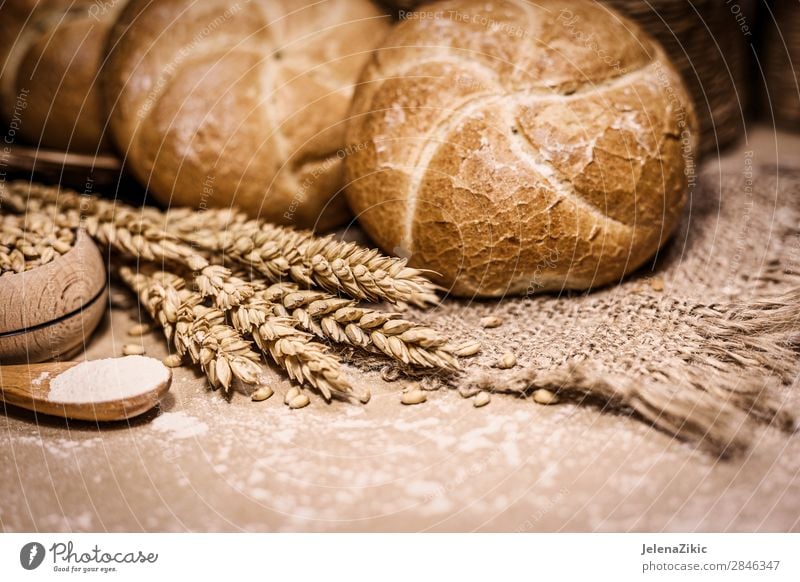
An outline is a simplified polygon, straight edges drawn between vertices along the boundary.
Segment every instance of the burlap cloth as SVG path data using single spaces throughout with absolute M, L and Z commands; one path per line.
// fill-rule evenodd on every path
M 455 337 L 481 340 L 484 347 L 481 355 L 470 362 L 465 377 L 453 380 L 452 385 L 525 395 L 540 387 L 559 391 L 563 394 L 634 413 L 637 417 L 681 438 L 699 442 L 718 453 L 734 453 L 749 446 L 754 422 L 766 422 L 788 431 L 794 431 L 793 414 L 783 405 L 782 391 L 798 374 L 798 359 L 795 351 L 800 337 L 800 173 L 777 171 L 776 167 L 754 167 L 751 155 L 743 154 L 741 172 L 706 170 L 694 192 L 677 234 L 652 263 L 618 285 L 589 293 L 537 296 L 483 303 L 447 300 L 427 321 Z M 493 363 L 508 350 L 516 355 L 520 366 L 512 370 L 492 369 Z M 505 324 L 495 329 L 483 329 L 478 321 L 489 314 L 499 317 Z

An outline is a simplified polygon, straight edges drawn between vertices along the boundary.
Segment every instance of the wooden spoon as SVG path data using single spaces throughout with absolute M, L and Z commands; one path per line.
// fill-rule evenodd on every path
M 59 402 L 50 399 L 51 385 L 59 375 L 76 366 L 82 362 L 51 362 L 37 364 L 0 366 L 0 396 L 4 402 L 39 413 L 75 419 L 95 421 L 112 421 L 128 419 L 144 413 L 154 407 L 169 389 L 172 378 L 171 370 L 165 367 L 167 373 L 166 380 L 155 385 L 144 386 L 141 393 L 122 398 L 88 402 Z

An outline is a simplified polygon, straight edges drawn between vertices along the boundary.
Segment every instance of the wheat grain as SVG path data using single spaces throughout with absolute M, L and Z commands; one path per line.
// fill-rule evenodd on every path
M 475 355 L 480 352 L 482 347 L 480 342 L 476 341 L 470 341 L 463 344 L 458 345 L 453 348 L 453 355 L 460 357 L 469 357 Z
M 546 405 L 556 404 L 560 401 L 557 395 L 549 390 L 541 388 L 534 391 L 532 396 L 534 401 L 539 404 Z
M 468 385 L 462 385 L 458 387 L 458 392 L 461 397 L 466 399 L 475 396 L 481 392 L 481 388 L 476 386 Z
M 42 213 L 34 212 L 23 216 L 4 215 L 0 221 L 0 275 L 26 271 L 48 263 L 72 249 L 75 241 L 75 230 L 59 227 L 50 217 Z
M 307 395 L 301 393 L 288 402 L 289 407 L 292 409 L 299 409 L 309 405 L 310 401 Z
M 291 387 L 284 396 L 284 404 L 288 404 L 295 398 L 301 394 L 300 388 L 295 387 Z
M 427 399 L 427 395 L 421 390 L 417 388 L 408 391 L 401 394 L 401 400 L 402 404 L 407 405 L 414 405 L 424 403 Z
M 122 348 L 122 354 L 126 356 L 133 355 L 141 355 L 145 353 L 145 349 L 142 345 L 138 344 L 125 344 Z
M 263 386 L 254 391 L 251 395 L 251 400 L 258 402 L 266 400 L 270 398 L 275 392 L 268 386 Z
M 473 405 L 476 409 L 487 405 L 491 402 L 491 397 L 489 393 L 485 391 L 480 391 L 475 397 L 473 401 Z
M 164 363 L 167 367 L 174 368 L 182 366 L 182 357 L 176 354 L 172 354 L 162 359 L 162 363 Z
M 142 336 L 150 333 L 151 329 L 149 325 L 143 323 L 139 323 L 134 325 L 127 330 L 127 333 L 129 336 L 136 337 Z
M 517 360 L 514 354 L 510 352 L 506 352 L 492 365 L 500 369 L 510 369 L 517 365 Z

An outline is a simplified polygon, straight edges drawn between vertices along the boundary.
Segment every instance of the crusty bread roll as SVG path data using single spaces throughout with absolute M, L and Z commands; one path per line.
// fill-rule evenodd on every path
M 368 63 L 355 94 L 348 122 L 348 145 L 355 153 L 346 159 L 349 203 L 369 235 L 385 250 L 408 256 L 412 265 L 440 273 L 442 283 L 457 295 L 497 296 L 547 290 L 582 289 L 610 283 L 643 264 L 670 235 L 684 205 L 693 168 L 696 124 L 693 108 L 681 81 L 661 50 L 637 26 L 608 9 L 587 0 L 540 0 L 536 2 L 489 0 L 455 0 L 423 6 L 393 29 Z
M 97 76 L 102 60 L 109 28 L 116 12 L 124 1 L 100 2 L 96 0 L 12 0 L 3 4 L 0 22 L 0 100 L 4 121 L 12 126 L 15 133 L 31 144 L 71 151 L 91 153 L 107 146 L 103 136 L 105 117 Z
M 372 49 L 389 27 L 389 18 L 367 0 L 256 0 L 231 4 L 223 0 L 134 0 L 126 7 L 113 29 L 108 62 L 103 73 L 113 136 L 130 169 L 162 203 L 200 208 L 236 205 L 252 214 L 273 222 L 326 229 L 348 216 L 344 195 L 335 196 L 343 184 L 344 120 L 357 76 Z

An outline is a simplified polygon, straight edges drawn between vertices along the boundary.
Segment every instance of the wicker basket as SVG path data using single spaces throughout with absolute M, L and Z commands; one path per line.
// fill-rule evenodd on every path
M 717 150 L 736 140 L 743 132 L 745 115 L 750 97 L 746 80 L 747 70 L 747 47 L 753 39 L 754 4 L 749 0 L 737 0 L 736 6 L 721 0 L 600 0 L 636 21 L 662 44 L 680 71 L 694 99 L 700 124 L 701 138 L 701 151 L 706 154 Z
M 771 11 L 764 6 L 760 15 L 764 24 L 764 42 L 762 52 L 760 56 L 766 77 L 766 91 L 762 98 L 761 109 L 762 116 L 772 122 L 774 114 L 775 123 L 782 128 L 800 132 L 800 90 L 798 76 L 800 69 L 800 8 L 797 1 L 777 1 Z

